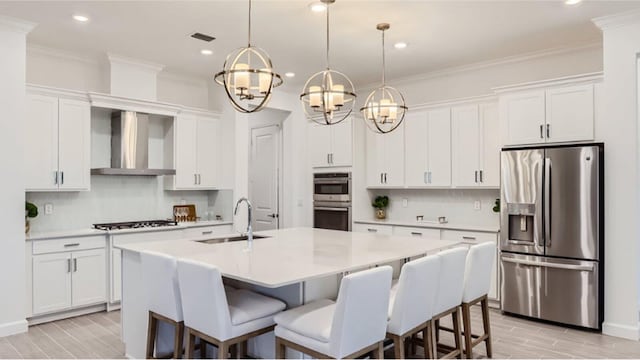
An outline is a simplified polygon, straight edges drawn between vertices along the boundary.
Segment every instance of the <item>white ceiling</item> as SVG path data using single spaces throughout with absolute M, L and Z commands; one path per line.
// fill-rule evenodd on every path
M 378 22 L 389 22 L 392 28 L 387 32 L 388 78 L 396 79 L 457 66 L 554 48 L 578 46 L 601 41 L 600 31 L 589 21 L 595 17 L 640 8 L 640 1 L 587 1 L 575 7 L 566 6 L 562 0 L 543 1 L 468 1 L 337 0 L 331 8 L 332 52 L 332 68 L 348 74 L 357 85 L 376 83 L 380 77 L 380 32 L 374 29 Z M 142 59 L 166 65 L 166 70 L 193 75 L 210 75 L 220 70 L 227 52 L 247 44 L 247 0 L 215 0 L 211 1 L 40 1 L 0 1 L 0 13 L 33 21 L 40 25 L 27 38 L 33 43 L 94 57 L 103 57 L 106 52 Z M 266 50 L 270 55 L 277 73 L 296 72 L 296 78 L 285 80 L 289 88 L 300 87 L 311 74 L 324 68 L 324 14 L 312 13 L 308 7 L 312 0 L 253 0 L 253 44 Z M 218 38 L 209 44 L 187 37 L 196 30 Z M 86 14 L 91 20 L 86 23 L 79 23 L 71 19 L 72 14 Z M 395 41 L 406 41 L 410 47 L 397 51 L 392 45 Z M 202 56 L 199 51 L 207 47 L 215 51 L 213 56 Z

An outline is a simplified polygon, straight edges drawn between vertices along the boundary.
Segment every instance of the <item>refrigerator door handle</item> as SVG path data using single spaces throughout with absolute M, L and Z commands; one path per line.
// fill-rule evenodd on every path
M 545 186 L 544 190 L 545 198 L 544 200 L 545 204 L 544 219 L 545 223 L 544 228 L 544 238 L 546 242 L 546 246 L 549 247 L 551 246 L 552 213 L 552 162 L 550 158 L 545 158 Z
M 531 266 L 552 268 L 570 270 L 583 271 L 587 271 L 591 272 L 595 269 L 593 265 L 580 265 L 562 264 L 545 262 L 533 261 L 503 257 L 501 261 L 507 262 L 524 265 Z
M 530 241 L 512 240 L 507 240 L 508 244 L 516 245 L 520 245 L 531 246 L 532 244 L 532 242 Z

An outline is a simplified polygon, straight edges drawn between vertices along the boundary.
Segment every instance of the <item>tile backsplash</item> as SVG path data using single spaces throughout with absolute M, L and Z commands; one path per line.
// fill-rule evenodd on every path
M 187 204 L 195 204 L 198 216 L 205 220 L 208 214 L 213 218 L 217 215 L 221 215 L 224 219 L 231 219 L 233 195 L 231 190 L 207 191 L 165 191 L 161 177 L 131 176 L 105 176 L 93 175 L 91 179 L 91 191 L 85 192 L 27 192 L 26 200 L 35 203 L 39 209 L 39 216 L 31 220 L 31 227 L 33 232 L 40 232 L 89 228 L 94 223 L 172 218 L 172 206 L 180 204 L 183 200 Z M 45 214 L 45 204 L 53 204 L 53 212 L 49 215 Z

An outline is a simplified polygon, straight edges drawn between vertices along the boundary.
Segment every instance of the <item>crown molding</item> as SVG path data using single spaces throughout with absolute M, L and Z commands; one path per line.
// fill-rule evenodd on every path
M 588 43 L 570 47 L 560 47 L 552 48 L 511 56 L 496 59 L 487 61 L 473 63 L 465 65 L 447 68 L 430 72 L 419 74 L 412 76 L 400 78 L 388 82 L 396 85 L 400 85 L 413 83 L 456 74 L 480 70 L 497 66 L 522 62 L 551 56 L 564 54 L 593 49 L 602 49 L 602 42 Z M 362 86 L 361 89 L 373 89 L 378 87 L 379 83 Z
M 592 22 L 602 30 L 607 30 L 619 27 L 635 24 L 640 24 L 640 10 L 633 10 L 626 12 L 612 15 L 604 16 L 592 19 Z
M 506 92 L 510 92 L 557 86 L 594 82 L 598 82 L 603 80 L 603 72 L 596 72 L 592 73 L 588 73 L 544 80 L 503 86 L 492 88 L 493 91 L 498 94 Z
M 187 114 L 203 116 L 220 118 L 222 116 L 222 112 L 218 111 L 211 110 L 205 109 L 182 106 L 179 111 L 180 114 Z
M 65 51 L 58 49 L 48 47 L 43 45 L 32 43 L 27 43 L 27 54 L 41 55 L 58 58 L 60 59 L 73 61 L 80 62 L 92 65 L 101 65 L 101 60 L 87 56 L 82 56 L 72 52 Z
M 26 89 L 27 93 L 40 95 L 60 97 L 61 98 L 71 99 L 83 101 L 89 101 L 89 97 L 87 92 L 74 90 L 64 89 L 34 84 L 26 84 Z
M 157 102 L 135 99 L 124 97 L 92 92 L 89 92 L 88 95 L 92 106 L 96 107 L 129 111 L 133 111 L 152 114 L 170 116 L 176 116 L 180 111 L 181 107 L 180 105 Z
M 468 104 L 477 103 L 484 103 L 497 102 L 498 98 L 495 94 L 488 94 L 484 95 L 475 96 L 460 98 L 443 100 L 428 102 L 409 106 L 409 111 L 430 109 L 442 107 L 448 107 Z
M 138 59 L 132 58 L 111 53 L 107 53 L 107 57 L 110 63 L 118 63 L 136 67 L 157 73 L 163 69 L 165 65 Z
M 0 15 L 0 28 L 13 32 L 21 34 L 27 34 L 34 29 L 37 25 L 36 23 L 16 18 Z

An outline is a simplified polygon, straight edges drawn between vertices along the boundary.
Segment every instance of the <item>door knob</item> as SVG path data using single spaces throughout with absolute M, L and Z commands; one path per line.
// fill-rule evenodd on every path
M 273 218 L 277 218 L 278 216 L 278 214 L 270 214 L 266 216 Z

